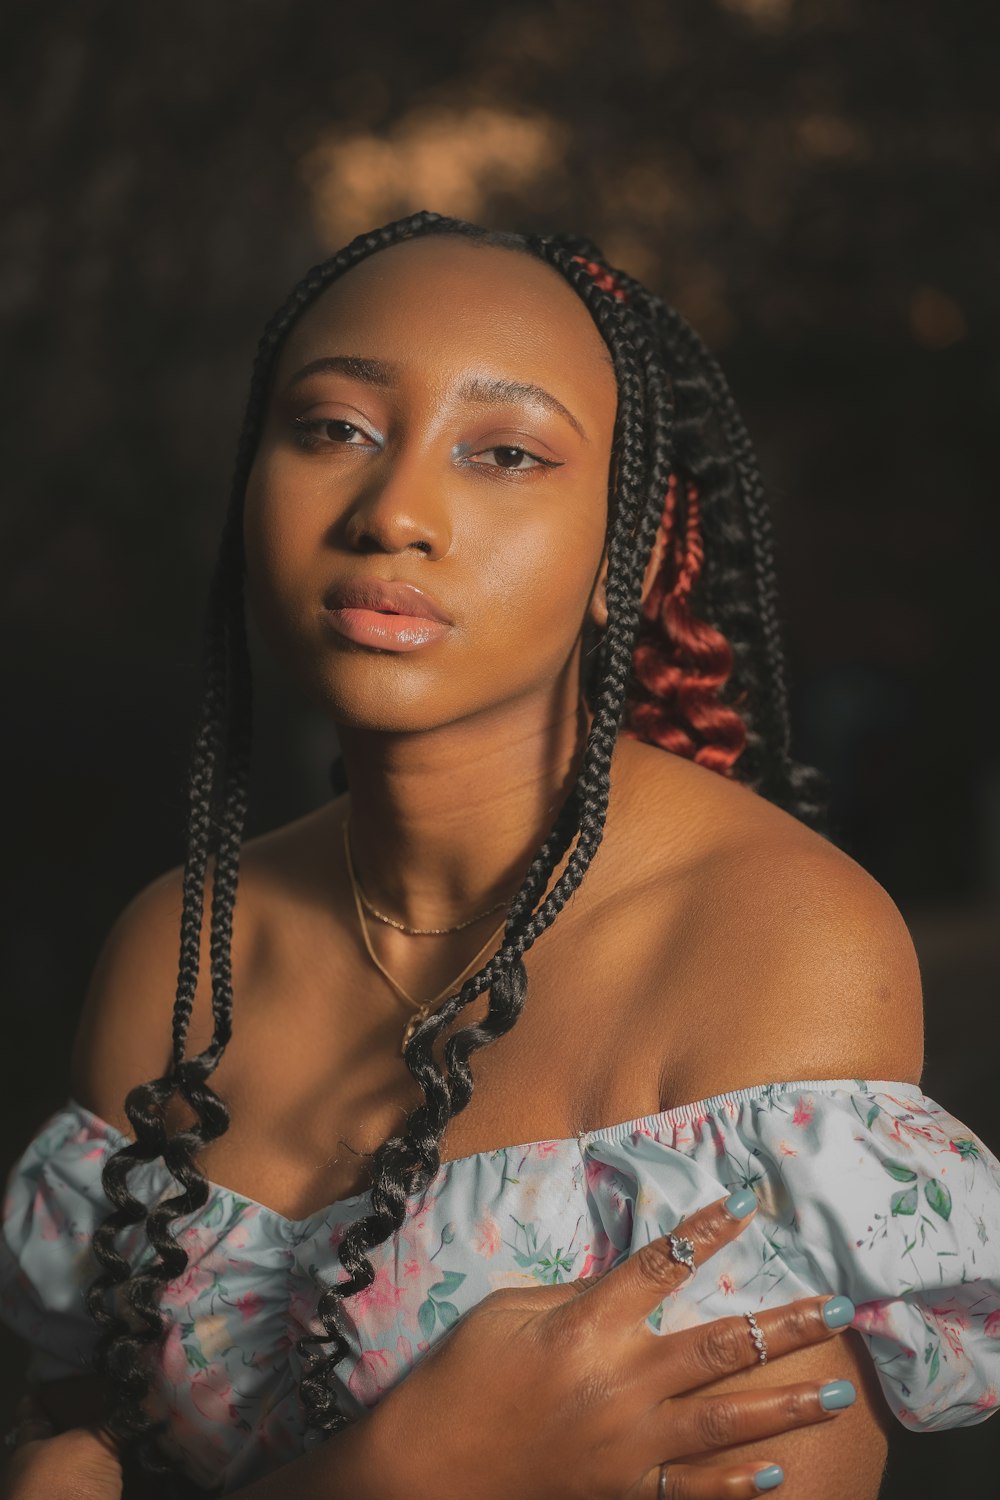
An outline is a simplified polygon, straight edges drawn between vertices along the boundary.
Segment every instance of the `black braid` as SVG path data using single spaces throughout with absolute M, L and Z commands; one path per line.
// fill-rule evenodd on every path
M 137 1140 L 110 1156 L 102 1180 L 114 1210 L 94 1235 L 95 1252 L 104 1270 L 90 1289 L 87 1306 L 104 1330 L 97 1365 L 109 1377 L 112 1427 L 150 1470 L 164 1470 L 156 1445 L 158 1430 L 141 1408 L 150 1383 L 144 1363 L 166 1332 L 156 1302 L 166 1283 L 184 1272 L 188 1257 L 170 1233 L 174 1221 L 203 1207 L 208 1189 L 195 1154 L 229 1127 L 229 1110 L 208 1084 L 232 1031 L 231 932 L 249 776 L 251 683 L 244 622 L 242 508 L 277 352 L 293 323 L 327 286 L 370 254 L 413 237 L 447 233 L 541 258 L 565 277 L 586 305 L 612 356 L 619 392 L 609 479 L 607 623 L 588 694 L 594 713 L 578 776 L 511 906 L 501 945 L 489 961 L 416 1030 L 404 1057 L 423 1095 L 400 1134 L 385 1141 L 372 1156 L 371 1212 L 346 1230 L 337 1249 L 347 1279 L 322 1288 L 318 1309 L 324 1332 L 297 1341 L 306 1365 L 300 1388 L 310 1425 L 331 1434 L 349 1419 L 337 1408 L 335 1367 L 350 1351 L 338 1311 L 345 1299 L 371 1284 L 375 1271 L 368 1254 L 402 1226 L 409 1196 L 425 1187 L 440 1167 L 440 1143 L 447 1125 L 472 1099 L 471 1055 L 511 1030 L 528 994 L 524 956 L 578 888 L 603 838 L 612 758 L 629 691 L 644 569 L 656 534 L 668 480 L 679 465 L 699 482 L 708 537 L 703 598 L 734 649 L 733 689 L 748 730 L 746 781 L 817 827 L 822 822 L 813 771 L 790 762 L 787 705 L 767 511 L 753 453 L 718 366 L 681 318 L 623 273 L 613 273 L 629 295 L 625 304 L 599 288 L 578 257 L 605 265 L 598 247 L 576 236 L 509 235 L 423 211 L 358 238 L 336 255 L 310 270 L 267 326 L 257 350 L 208 615 L 205 692 L 191 758 L 180 958 L 170 1073 L 130 1091 L 125 1107 Z M 187 1060 L 185 1044 L 197 984 L 206 874 L 213 851 L 211 929 L 213 1038 L 205 1052 Z M 183 1191 L 150 1210 L 128 1192 L 131 1167 L 162 1158 Z M 434 1043 L 465 1007 L 488 989 L 488 1015 L 447 1039 L 443 1072 L 432 1055 Z M 177 1091 L 195 1112 L 196 1124 L 168 1138 L 164 1110 Z M 119 1230 L 143 1224 L 147 1243 L 135 1269 L 114 1246 Z M 543 900 L 551 876 L 572 847 L 565 870 Z M 115 1312 L 105 1306 L 105 1292 L 120 1294 Z M 125 1318 L 126 1307 L 139 1317 L 139 1328 Z

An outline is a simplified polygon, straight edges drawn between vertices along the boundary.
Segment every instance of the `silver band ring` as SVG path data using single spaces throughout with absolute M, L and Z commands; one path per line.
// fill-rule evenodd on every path
M 758 1324 L 754 1312 L 748 1310 L 743 1316 L 748 1320 L 750 1335 L 756 1349 L 759 1363 L 763 1365 L 767 1363 L 767 1344 L 764 1332 Z
M 663 1462 L 660 1467 L 657 1495 L 657 1500 L 666 1500 L 667 1493 L 666 1486 L 667 1476 L 669 1465 Z
M 672 1259 L 685 1266 L 690 1274 L 694 1274 L 696 1269 L 694 1261 L 694 1246 L 691 1240 L 683 1236 L 671 1233 L 668 1237 Z

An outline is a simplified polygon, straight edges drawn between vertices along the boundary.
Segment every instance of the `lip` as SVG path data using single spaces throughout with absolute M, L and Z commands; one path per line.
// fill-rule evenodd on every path
M 398 581 L 386 581 L 370 577 L 347 580 L 331 587 L 324 600 L 324 619 L 338 635 L 355 643 L 384 651 L 412 652 L 441 639 L 450 629 L 453 623 L 436 601 L 415 586 Z
M 448 625 L 453 623 L 440 605 L 431 597 L 415 586 L 401 581 L 388 581 L 370 577 L 361 577 L 344 581 L 331 587 L 323 601 L 327 611 L 355 610 L 372 611 L 390 615 L 432 620 Z

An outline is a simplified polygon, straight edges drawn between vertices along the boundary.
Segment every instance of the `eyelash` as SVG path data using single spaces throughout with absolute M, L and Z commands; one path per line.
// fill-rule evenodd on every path
M 310 419 L 298 417 L 293 420 L 299 431 L 296 437 L 297 445 L 307 451 L 316 451 L 329 444 L 322 441 L 319 436 L 321 430 L 335 425 L 363 434 L 363 429 L 345 419 Z M 554 468 L 561 466 L 558 462 L 546 459 L 518 445 L 498 444 L 479 451 L 487 453 L 501 451 L 520 454 L 534 461 L 528 468 L 513 468 L 500 465 L 472 465 L 477 468 L 489 468 L 505 475 L 528 473 L 539 467 Z M 334 446 L 364 446 L 347 441 L 339 443 L 335 440 L 331 440 Z

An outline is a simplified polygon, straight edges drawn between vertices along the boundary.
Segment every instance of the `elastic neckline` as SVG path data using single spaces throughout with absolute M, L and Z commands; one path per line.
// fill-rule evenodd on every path
M 452 1169 L 481 1162 L 502 1152 L 525 1153 L 542 1146 L 584 1149 L 589 1144 L 601 1140 L 620 1141 L 633 1134 L 655 1136 L 659 1129 L 692 1123 L 698 1119 L 722 1113 L 729 1117 L 732 1111 L 757 1099 L 765 1103 L 795 1091 L 829 1094 L 841 1092 L 866 1094 L 887 1093 L 920 1103 L 925 1097 L 919 1085 L 900 1081 L 849 1079 L 808 1080 L 771 1082 L 716 1095 L 571 1136 L 505 1144 L 442 1162 L 424 1192 L 450 1176 Z M 371 1189 L 336 1200 L 321 1209 L 296 1220 L 236 1189 L 207 1179 L 210 1194 L 240 1201 L 294 1232 L 329 1219 L 341 1210 L 369 1202 Z M 70 1095 L 63 1111 L 74 1111 L 89 1120 L 111 1140 L 125 1146 L 132 1139 Z M 137 1163 L 166 1170 L 160 1157 L 154 1163 Z

